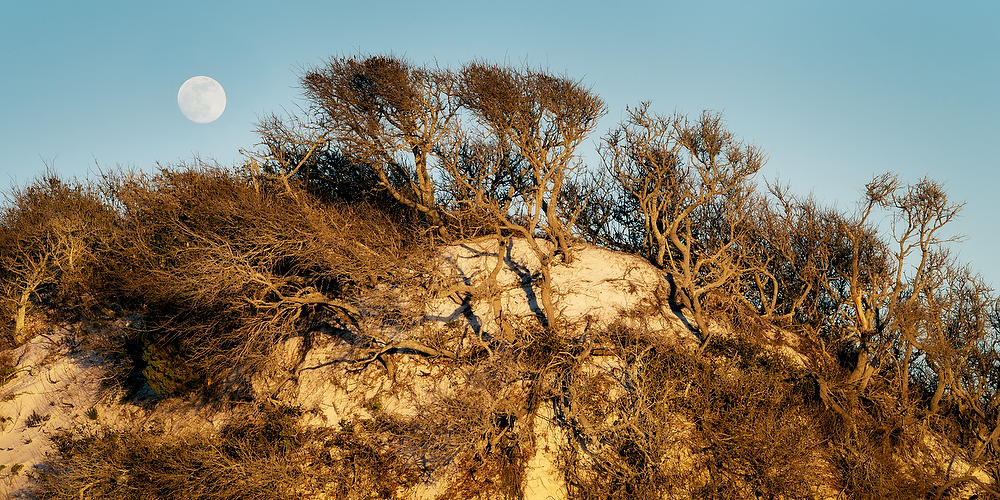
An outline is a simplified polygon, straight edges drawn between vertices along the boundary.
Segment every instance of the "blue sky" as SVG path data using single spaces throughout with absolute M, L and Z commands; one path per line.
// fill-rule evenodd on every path
M 297 74 L 333 55 L 392 51 L 419 63 L 433 61 L 452 66 L 476 58 L 539 66 L 583 80 L 607 100 L 609 113 L 602 130 L 621 118 L 625 106 L 649 99 L 657 111 L 695 113 L 703 109 L 722 110 L 732 131 L 766 149 L 771 159 L 761 176 L 771 179 L 779 175 L 792 189 L 850 209 L 864 184 L 876 172 L 893 171 L 912 182 L 927 174 L 945 183 L 952 197 L 968 203 L 954 230 L 968 237 L 958 248 L 962 258 L 1000 286 L 1000 266 L 993 257 L 1000 242 L 1000 224 L 996 220 L 1000 158 L 992 154 L 1000 112 L 1000 28 L 1000 4 L 993 2 L 932 3 L 928 2 L 519 2 L 254 2 L 65 2 L 6 2 L 0 20 L 0 187 L 28 181 L 50 163 L 63 176 L 92 176 L 96 165 L 147 168 L 200 156 L 229 164 L 239 159 L 238 148 L 252 146 L 254 122 L 263 114 L 294 107 L 298 101 Z M 218 121 L 202 126 L 184 118 L 175 104 L 179 84 L 195 74 L 214 77 L 227 89 L 227 111 Z

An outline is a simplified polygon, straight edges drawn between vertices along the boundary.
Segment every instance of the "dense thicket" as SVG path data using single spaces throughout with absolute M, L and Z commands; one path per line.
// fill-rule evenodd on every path
M 95 340 L 130 372 L 166 396 L 193 390 L 245 396 L 251 376 L 265 369 L 272 349 L 284 338 L 333 331 L 370 349 L 372 360 L 389 352 L 393 343 L 364 328 L 365 319 L 390 312 L 365 299 L 367 291 L 420 278 L 419 256 L 436 243 L 479 237 L 524 239 L 541 264 L 532 279 L 541 303 L 536 340 L 566 331 L 551 293 L 551 268 L 571 262 L 580 241 L 638 254 L 665 272 L 672 305 L 692 318 L 691 328 L 701 341 L 696 354 L 672 350 L 643 335 L 606 332 L 604 345 L 635 367 L 629 395 L 609 408 L 588 397 L 577 366 L 583 349 L 566 339 L 543 345 L 505 330 L 499 310 L 489 352 L 517 357 L 541 345 L 543 361 L 520 365 L 531 380 L 565 381 L 535 393 L 607 419 L 611 414 L 631 423 L 627 431 L 563 420 L 592 456 L 580 458 L 567 477 L 577 496 L 598 498 L 660 495 L 679 480 L 654 466 L 674 438 L 661 432 L 672 414 L 685 415 L 708 440 L 705 466 L 712 481 L 691 494 L 720 495 L 749 484 L 748 494 L 795 494 L 809 463 L 800 461 L 826 442 L 848 491 L 905 495 L 887 447 L 898 450 L 931 427 L 966 448 L 975 466 L 996 475 L 1000 430 L 999 297 L 977 274 L 951 256 L 949 225 L 961 209 L 935 180 L 923 179 L 907 185 L 890 173 L 872 178 L 854 212 L 836 210 L 753 179 L 766 160 L 762 150 L 739 140 L 716 114 L 658 116 L 648 102 L 629 109 L 623 121 L 599 139 L 599 165 L 586 165 L 581 149 L 606 111 L 602 99 L 579 82 L 539 70 L 473 62 L 457 70 L 414 65 L 394 56 L 336 58 L 302 75 L 307 111 L 303 116 L 265 118 L 258 126 L 261 141 L 236 170 L 203 166 L 163 169 L 151 174 L 116 174 L 86 185 L 46 177 L 12 195 L 0 215 L 0 271 L 4 342 L 15 346 L 31 335 L 31 315 L 57 311 L 105 321 L 127 316 L 131 324 L 120 337 Z M 713 336 L 725 316 L 748 336 L 770 324 L 794 333 L 810 353 L 810 364 L 801 371 Z M 479 362 L 415 340 L 404 345 L 407 352 L 450 358 L 449 364 Z M 105 436 L 66 448 L 66 464 L 119 438 Z M 441 422 L 407 429 L 426 446 L 452 431 L 432 432 Z M 939 493 L 972 479 L 945 475 L 921 484 Z M 681 402 L 662 392 L 678 384 L 687 385 Z M 736 379 L 719 379 L 713 374 L 736 363 Z M 466 286 L 466 300 L 486 289 Z M 516 477 L 516 470 L 500 465 L 496 472 Z M 498 432 L 490 416 L 477 423 Z M 886 216 L 888 232 L 876 224 Z
M 98 498 L 138 499 L 166 498 L 242 499 L 247 498 L 297 499 L 306 491 L 319 491 L 331 498 L 354 499 L 389 497 L 398 483 L 415 483 L 419 472 L 385 451 L 364 424 L 347 426 L 338 431 L 304 428 L 297 422 L 298 412 L 292 408 L 262 405 L 242 414 L 222 428 L 218 435 L 197 435 L 181 441 L 157 431 L 126 432 L 107 430 L 81 439 L 67 432 L 54 438 L 60 458 L 49 471 L 41 475 L 32 493 L 39 497 L 61 499 Z

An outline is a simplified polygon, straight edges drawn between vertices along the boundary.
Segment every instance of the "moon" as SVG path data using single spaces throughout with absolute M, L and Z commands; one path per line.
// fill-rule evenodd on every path
M 178 105 L 182 113 L 190 120 L 197 123 L 209 123 L 214 121 L 222 115 L 226 106 L 226 95 L 222 86 L 215 79 L 205 76 L 195 76 L 185 81 L 178 90 L 177 99 Z

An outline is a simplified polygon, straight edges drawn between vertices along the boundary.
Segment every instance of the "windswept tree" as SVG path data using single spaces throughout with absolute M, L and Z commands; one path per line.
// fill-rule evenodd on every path
M 448 170 L 454 182 L 468 193 L 468 201 L 480 211 L 491 214 L 499 231 L 524 237 L 540 262 L 540 294 L 546 322 L 553 320 L 556 313 L 552 298 L 550 267 L 559 258 L 570 263 L 571 227 L 582 206 L 567 208 L 563 201 L 567 185 L 580 163 L 577 149 L 590 134 L 605 111 L 603 100 L 578 82 L 539 71 L 472 62 L 462 69 L 457 94 L 464 109 L 471 113 L 478 127 L 470 133 L 478 151 L 473 151 L 475 164 L 483 168 L 473 169 L 458 161 L 448 162 Z
M 796 325 L 814 330 L 822 329 L 839 304 L 839 294 L 831 292 L 828 282 L 835 256 L 842 254 L 837 245 L 842 226 L 842 216 L 837 211 L 820 206 L 812 197 L 799 198 L 790 194 L 785 186 L 769 184 L 770 197 L 760 199 L 753 209 L 756 216 L 749 219 L 752 236 L 745 241 L 743 253 L 749 271 L 742 276 L 737 297 L 755 310 L 763 318 L 788 325 Z
M 889 352 L 899 341 L 902 345 L 903 362 L 908 364 L 916 333 L 904 312 L 918 306 L 919 299 L 935 287 L 934 275 L 948 263 L 945 244 L 957 238 L 942 235 L 942 229 L 957 216 L 963 205 L 950 202 L 941 184 L 926 178 L 904 188 L 895 175 L 886 174 L 876 177 L 866 185 L 866 194 L 857 216 L 843 224 L 843 231 L 849 243 L 850 253 L 844 265 L 835 269 L 836 277 L 846 284 L 847 299 L 844 303 L 847 338 L 857 345 L 857 362 L 847 381 L 864 389 L 883 361 L 890 359 Z M 874 210 L 879 207 L 891 210 L 893 245 L 882 244 L 869 222 Z
M 350 161 L 372 169 L 380 185 L 402 204 L 421 214 L 444 236 L 449 236 L 446 210 L 439 205 L 435 174 L 435 148 L 453 134 L 458 108 L 454 94 L 455 78 L 452 72 L 444 69 L 414 66 L 395 56 L 375 56 L 364 58 L 335 58 L 326 65 L 307 72 L 302 79 L 306 97 L 311 105 L 311 125 L 316 129 L 310 140 L 304 141 L 305 146 L 333 141 Z
M 0 304 L 15 345 L 26 340 L 26 320 L 32 305 L 40 300 L 42 291 L 47 288 L 51 292 L 48 296 L 61 295 L 66 296 L 70 289 L 78 299 L 81 294 L 80 287 L 96 263 L 95 253 L 103 233 L 97 228 L 109 222 L 113 215 L 92 190 L 78 184 L 66 182 L 49 175 L 14 193 L 0 213 Z
M 675 283 L 676 298 L 691 311 L 705 348 L 711 335 L 701 301 L 710 291 L 727 287 L 745 271 L 742 250 L 747 244 L 749 227 L 746 221 L 754 194 L 751 178 L 764 165 L 764 155 L 757 147 L 741 143 L 725 128 L 719 115 L 706 112 L 693 121 L 681 116 L 666 117 L 653 114 L 647 102 L 629 110 L 626 120 L 606 136 L 602 149 L 605 166 L 621 187 L 622 195 L 637 207 L 644 231 L 645 252 L 652 263 L 670 272 Z
M 507 143 L 497 140 L 491 136 L 464 131 L 439 150 L 446 173 L 445 199 L 460 234 L 465 237 L 475 237 L 494 234 L 501 235 L 509 234 L 511 230 L 506 230 L 502 227 L 512 213 L 514 206 L 529 188 L 531 180 L 527 162 Z
M 921 293 L 919 315 L 909 322 L 914 333 L 905 336 L 904 348 L 915 349 L 921 353 L 927 369 L 932 373 L 933 387 L 927 409 L 932 414 L 938 412 L 943 402 L 953 398 L 968 403 L 974 402 L 961 383 L 961 377 L 970 357 L 976 355 L 986 336 L 990 334 L 991 295 L 992 291 L 982 279 L 967 268 L 952 264 L 930 269 L 936 286 Z M 908 393 L 903 385 L 903 398 L 908 399 Z M 912 357 L 912 353 L 904 350 L 904 354 Z M 910 368 L 910 363 L 903 363 L 906 369 Z
M 260 139 L 257 150 L 243 152 L 248 156 L 244 169 L 257 191 L 265 178 L 275 178 L 284 186 L 286 194 L 293 191 L 291 184 L 297 184 L 319 199 L 330 202 L 356 203 L 363 201 L 387 209 L 396 207 L 397 201 L 384 189 L 380 187 L 380 179 L 376 171 L 367 164 L 352 160 L 321 126 L 297 116 L 280 117 L 272 114 L 259 121 L 256 131 Z
M 956 372 L 950 388 L 956 396 L 959 411 L 974 417 L 970 420 L 977 422 L 977 455 L 981 455 L 989 445 L 994 450 L 1000 447 L 1000 372 L 996 369 L 1000 364 L 1000 298 L 994 293 L 983 314 L 987 321 L 985 335 L 969 349 L 968 355 L 963 355 L 964 364 L 956 366 Z M 970 336 L 963 336 L 960 346 L 968 342 Z M 942 381 L 935 377 L 934 392 L 937 392 L 937 383 Z M 941 388 L 942 394 L 949 388 Z M 980 315 L 971 315 L 977 319 Z

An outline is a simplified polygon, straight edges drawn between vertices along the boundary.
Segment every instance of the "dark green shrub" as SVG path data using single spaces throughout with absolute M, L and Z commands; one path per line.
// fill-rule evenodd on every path
M 158 345 L 147 339 L 141 339 L 140 344 L 142 349 L 141 354 L 141 372 L 144 379 L 152 390 L 162 396 L 171 396 L 182 395 L 203 384 L 203 378 L 192 364 L 186 359 L 181 350 L 169 343 Z

